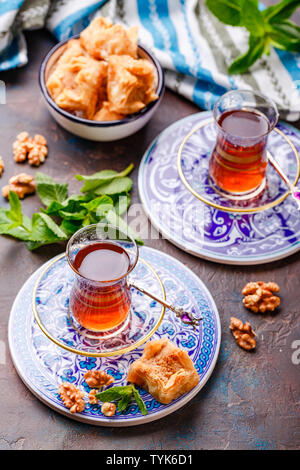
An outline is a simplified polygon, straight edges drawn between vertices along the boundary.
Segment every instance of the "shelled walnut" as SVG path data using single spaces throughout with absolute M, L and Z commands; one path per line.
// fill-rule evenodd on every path
M 254 338 L 256 335 L 251 326 L 247 321 L 245 324 L 240 320 L 234 317 L 231 317 L 231 322 L 229 327 L 238 345 L 242 348 L 246 350 L 253 350 L 256 346 L 256 341 Z
M 17 163 L 21 163 L 25 161 L 27 157 L 28 152 L 31 150 L 32 146 L 32 139 L 29 138 L 29 136 L 28 132 L 24 131 L 17 135 L 16 141 L 13 144 L 13 149 L 14 159 Z
M 28 162 L 33 166 L 38 166 L 45 161 L 45 159 L 48 153 L 47 142 L 45 138 L 42 135 L 36 134 L 32 140 L 32 147 L 29 151 L 28 156 Z
M 90 405 L 91 404 L 94 405 L 94 404 L 98 404 L 98 400 L 96 396 L 95 396 L 98 391 L 99 390 L 93 389 L 89 392 L 88 396 Z
M 3 171 L 4 173 L 4 169 L 5 167 L 4 162 L 1 156 L 0 157 L 0 176 L 1 178 Z
M 28 132 L 25 131 L 18 134 L 17 138 L 13 145 L 14 160 L 18 163 L 23 163 L 27 158 L 29 163 L 33 166 L 38 166 L 45 161 L 48 151 L 47 142 L 44 136 L 37 134 L 32 138 L 30 138 Z
M 114 378 L 110 375 L 105 372 L 105 371 L 96 370 L 92 370 L 87 372 L 84 376 L 85 380 L 89 387 L 94 388 L 98 388 L 111 385 L 114 381 Z
M 2 189 L 2 193 L 5 198 L 9 198 L 9 192 L 12 191 L 17 194 L 19 198 L 23 199 L 25 195 L 31 194 L 36 191 L 36 183 L 33 176 L 25 173 L 20 174 L 15 176 L 9 179 L 9 184 L 4 186 Z
M 85 407 L 85 403 L 83 399 L 84 393 L 77 389 L 74 384 L 68 382 L 64 382 L 59 386 L 58 391 L 62 400 L 64 405 L 69 408 L 71 413 L 82 412 Z
M 267 283 L 258 281 L 260 282 L 250 282 L 243 287 L 242 294 L 245 296 L 243 300 L 244 306 L 249 309 L 256 313 L 259 312 L 263 313 L 267 311 L 274 311 L 276 307 L 280 306 L 280 298 L 272 293 L 278 293 L 280 289 L 277 283 L 273 282 L 269 282 Z

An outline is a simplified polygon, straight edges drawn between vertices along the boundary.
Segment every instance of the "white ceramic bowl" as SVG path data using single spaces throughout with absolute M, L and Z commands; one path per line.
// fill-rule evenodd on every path
M 163 96 L 164 90 L 164 74 L 161 66 L 157 59 L 148 51 L 143 46 L 138 46 L 138 54 L 140 58 L 144 58 L 150 61 L 154 65 L 156 72 L 156 82 L 157 80 L 156 92 L 158 99 L 150 103 L 140 111 L 128 116 L 122 120 L 108 121 L 94 121 L 78 117 L 60 108 L 51 97 L 45 85 L 51 69 L 65 49 L 68 40 L 80 37 L 77 35 L 59 43 L 52 48 L 46 56 L 41 64 L 39 78 L 40 86 L 48 108 L 51 114 L 54 118 L 63 128 L 76 135 L 86 139 L 97 141 L 112 141 L 126 137 L 136 132 L 144 126 L 150 119 L 157 109 Z

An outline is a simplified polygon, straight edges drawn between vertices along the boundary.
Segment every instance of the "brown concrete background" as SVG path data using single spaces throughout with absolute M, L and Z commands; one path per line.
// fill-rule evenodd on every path
M 300 447 L 299 398 L 299 366 L 292 363 L 292 342 L 300 337 L 299 310 L 299 282 L 300 253 L 270 264 L 250 267 L 221 266 L 186 254 L 165 240 L 146 243 L 170 254 L 189 266 L 204 282 L 213 294 L 220 313 L 223 335 L 220 356 L 214 372 L 208 383 L 187 406 L 160 421 L 128 429 L 94 427 L 73 421 L 53 411 L 35 398 L 18 377 L 10 358 L 7 341 L 7 326 L 11 305 L 17 293 L 30 274 L 47 260 L 62 251 L 61 247 L 49 246 L 30 253 L 23 244 L 8 238 L 0 237 L 0 404 L 0 449 L 233 449 L 294 449 Z M 198 107 L 167 90 L 159 111 L 147 126 L 132 137 L 113 143 L 94 143 L 77 138 L 58 127 L 47 111 L 38 86 L 38 70 L 42 58 L 54 43 L 53 37 L 46 32 L 37 31 L 26 34 L 29 52 L 29 63 L 26 67 L 1 74 L 0 79 L 5 81 L 7 88 L 7 104 L 0 107 L 1 154 L 6 161 L 6 169 L 1 181 L 2 186 L 13 175 L 21 171 L 13 161 L 11 146 L 18 132 L 25 130 L 31 133 L 41 133 L 47 137 L 50 151 L 49 157 L 41 170 L 58 179 L 70 183 L 70 190 L 75 191 L 78 187 L 73 175 L 77 173 L 90 173 L 106 168 L 121 170 L 131 162 L 135 162 L 133 193 L 133 202 L 139 202 L 137 191 L 137 176 L 139 163 L 150 142 L 168 125 L 189 114 L 199 111 Z M 241 287 L 250 280 L 275 280 L 281 287 L 282 306 L 274 313 L 259 316 L 247 311 L 241 306 Z M 237 347 L 228 328 L 229 318 L 233 314 L 250 321 L 257 333 L 258 345 L 255 353 L 247 353 Z M 38 196 L 26 198 L 23 205 L 28 215 L 40 208 Z M 300 121 L 296 125 L 300 129 Z

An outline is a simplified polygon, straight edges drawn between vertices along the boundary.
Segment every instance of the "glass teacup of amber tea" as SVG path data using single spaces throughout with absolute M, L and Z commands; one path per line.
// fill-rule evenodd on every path
M 245 199 L 253 197 L 261 193 L 265 186 L 266 180 L 265 176 L 268 161 L 267 152 L 267 144 L 268 136 L 277 124 L 278 118 L 278 112 L 275 103 L 270 99 L 258 93 L 246 90 L 234 90 L 224 94 L 215 104 L 213 114 L 217 128 L 217 136 L 216 143 L 210 158 L 209 169 L 210 180 L 214 189 L 224 196 L 239 199 Z
M 137 264 L 139 253 L 136 243 L 128 234 L 113 226 L 99 223 L 82 228 L 72 236 L 67 245 L 67 254 L 68 262 L 75 274 L 74 280 L 69 299 L 69 307 L 71 316 L 83 327 L 93 332 L 118 332 L 126 323 L 131 309 L 131 296 L 127 281 L 127 277 Z

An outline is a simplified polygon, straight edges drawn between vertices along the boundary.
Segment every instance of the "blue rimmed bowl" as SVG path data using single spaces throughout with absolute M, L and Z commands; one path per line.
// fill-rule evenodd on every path
M 133 134 L 142 128 L 151 118 L 158 108 L 163 97 L 165 85 L 164 82 L 164 72 L 158 60 L 146 49 L 139 45 L 138 48 L 138 56 L 151 62 L 155 68 L 156 74 L 156 92 L 158 99 L 150 103 L 138 112 L 130 115 L 121 120 L 107 121 L 95 121 L 79 117 L 59 107 L 52 98 L 46 86 L 47 79 L 54 65 L 64 51 L 69 40 L 78 38 L 79 34 L 55 45 L 48 53 L 42 62 L 39 74 L 39 79 L 41 90 L 46 102 L 48 109 L 55 120 L 64 128 L 73 134 L 86 139 L 96 141 L 112 141 L 124 138 Z

